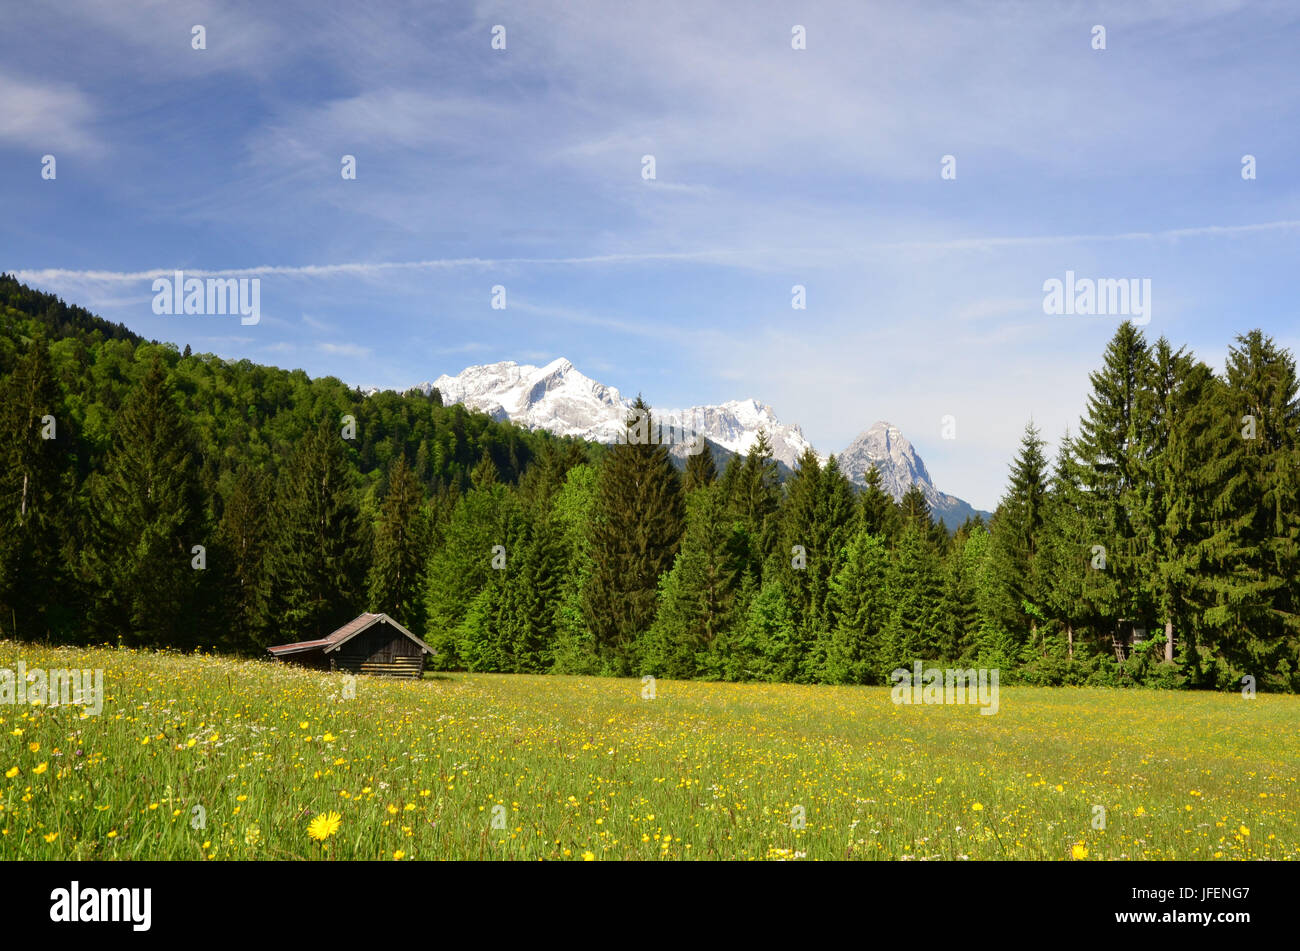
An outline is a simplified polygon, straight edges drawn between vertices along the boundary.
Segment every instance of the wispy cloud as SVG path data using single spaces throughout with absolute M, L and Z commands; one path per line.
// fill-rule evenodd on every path
M 373 352 L 371 348 L 353 344 L 343 344 L 324 342 L 317 344 L 317 349 L 327 354 L 361 358 L 371 356 Z
M 105 150 L 104 144 L 94 131 L 95 110 L 88 96 L 75 87 L 64 84 L 44 84 L 0 74 L 0 142 L 32 150 L 38 154 L 68 152 L 97 156 Z M 33 177 L 39 171 L 33 163 Z
M 634 252 L 567 257 L 476 257 L 299 265 L 264 265 L 227 269 L 185 268 L 187 277 L 305 277 L 374 276 L 393 271 L 441 271 L 463 269 L 489 270 L 509 267 L 607 265 L 672 262 L 735 263 L 756 252 L 752 248 L 716 249 L 676 252 Z M 867 243 L 852 247 L 768 247 L 761 250 L 767 256 L 793 259 L 805 256 L 859 254 L 893 251 L 970 251 L 1069 244 L 1172 241 L 1181 239 L 1240 236 L 1272 232 L 1300 231 L 1300 218 L 1238 225 L 1210 225 L 1149 231 L 1013 236 L 987 236 L 926 241 L 918 240 Z M 175 269 L 154 269 L 138 271 L 75 270 L 60 268 L 20 269 L 14 273 L 20 280 L 41 283 L 71 280 L 102 283 L 142 281 L 173 277 Z M 304 315 L 303 320 L 314 326 L 313 319 Z

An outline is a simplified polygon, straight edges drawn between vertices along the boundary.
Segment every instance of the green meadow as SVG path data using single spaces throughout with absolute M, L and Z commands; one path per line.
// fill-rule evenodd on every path
M 92 716 L 76 704 L 14 703 L 0 706 L 0 859 L 562 859 L 960 860 L 1295 859 L 1300 856 L 1300 697 L 1155 690 L 1003 687 L 996 715 L 980 715 L 978 706 L 894 704 L 888 688 L 657 681 L 651 699 L 638 679 L 448 673 L 406 682 L 315 673 L 262 661 L 112 649 L 51 649 L 0 641 L 0 668 L 103 669 L 103 710 Z

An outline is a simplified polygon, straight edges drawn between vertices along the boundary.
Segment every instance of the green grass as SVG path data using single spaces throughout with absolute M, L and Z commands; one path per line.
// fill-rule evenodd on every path
M 1002 688 L 998 714 L 983 717 L 974 706 L 897 706 L 886 689 L 658 682 L 655 700 L 642 699 L 640 680 L 449 674 L 414 683 L 358 678 L 355 698 L 342 699 L 342 678 L 261 662 L 107 649 L 46 649 L 0 641 L 0 668 L 103 668 L 106 682 L 103 712 L 87 717 L 75 706 L 0 705 L 0 858 L 194 859 L 268 858 L 546 859 L 844 859 L 1113 859 L 1295 859 L 1300 856 L 1300 697 L 1128 690 Z M 313 815 L 339 812 L 339 830 L 321 843 L 306 834 Z M 1106 809 L 1105 829 L 1093 828 L 1096 805 Z M 493 806 L 499 806 L 505 829 L 492 829 Z

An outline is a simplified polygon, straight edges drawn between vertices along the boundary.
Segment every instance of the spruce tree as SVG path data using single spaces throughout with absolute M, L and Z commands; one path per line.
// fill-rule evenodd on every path
M 370 539 L 362 522 L 352 469 L 342 435 L 328 416 L 300 439 L 281 475 L 273 507 L 273 546 L 267 570 L 286 641 L 320 638 L 363 612 L 366 600 L 365 585 Z
M 1300 434 L 1300 389 L 1294 357 L 1259 330 L 1238 337 L 1228 356 L 1221 407 L 1235 433 L 1224 450 L 1225 466 L 1215 492 L 1213 534 L 1204 547 L 1211 569 L 1206 576 L 1212 601 L 1202 617 L 1214 640 L 1209 646 L 1222 657 L 1221 684 L 1247 674 L 1255 676 L 1260 686 L 1295 690 L 1300 656 L 1300 592 Z
M 428 563 L 430 533 L 428 516 L 420 486 L 404 455 L 400 455 L 390 469 L 387 493 L 382 503 L 379 521 L 374 537 L 374 552 L 368 580 L 370 611 L 389 614 L 418 635 L 425 633 L 424 607 L 425 571 Z
M 225 500 L 216 531 L 213 564 L 209 566 L 222 594 L 220 609 L 216 613 L 230 634 L 226 639 L 241 649 L 264 647 L 280 642 L 281 632 L 277 629 L 272 609 L 266 561 L 272 543 L 268 515 L 271 505 L 271 493 L 266 479 L 256 470 L 245 468 L 235 477 L 229 496 Z
M 1152 357 L 1141 332 L 1127 320 L 1118 329 L 1105 350 L 1103 368 L 1090 376 L 1093 390 L 1073 448 L 1080 463 L 1080 500 L 1086 528 L 1092 537 L 1086 540 L 1093 554 L 1084 595 L 1104 628 L 1097 633 L 1104 638 L 1124 634 L 1117 625 L 1122 621 L 1142 623 L 1152 613 L 1143 581 L 1149 569 L 1149 499 L 1148 458 L 1153 446 L 1153 430 L 1156 416 L 1151 386 Z
M 91 541 L 85 550 L 84 567 L 94 593 L 92 620 L 100 634 L 120 639 L 126 644 L 189 647 L 204 641 L 194 612 L 200 585 L 208 580 L 205 571 L 194 568 L 194 545 L 209 545 L 202 521 L 203 509 L 191 433 L 176 402 L 162 361 L 156 356 L 115 419 L 111 446 L 90 492 Z
M 881 538 L 862 528 L 857 531 L 847 547 L 844 562 L 831 580 L 830 593 L 833 625 L 824 636 L 825 647 L 817 653 L 823 658 L 818 679 L 827 683 L 858 684 L 878 682 L 882 636 L 889 617 L 886 589 L 889 562 L 888 551 Z
M 684 480 L 684 488 L 687 492 L 712 485 L 718 478 L 716 464 L 711 446 L 705 443 L 701 451 L 688 455 L 686 460 Z
M 1149 498 L 1147 512 L 1151 568 L 1145 577 L 1149 599 L 1164 630 L 1164 660 L 1174 661 L 1176 643 L 1181 639 L 1197 640 L 1200 635 L 1200 616 L 1207 605 L 1196 596 L 1197 580 L 1208 566 L 1203 563 L 1204 545 L 1212 532 L 1208 490 L 1230 431 L 1229 421 L 1220 409 L 1220 385 L 1209 368 L 1161 337 L 1153 351 L 1153 395 L 1156 414 L 1153 447 L 1149 462 Z
M 68 529 L 71 451 L 75 436 L 50 364 L 46 340 L 38 335 L 19 360 L 13 374 L 0 383 L 0 530 L 0 630 L 11 636 L 34 638 L 48 633 L 47 613 L 53 605 L 69 602 L 63 547 L 72 537 Z
M 1026 427 L 1018 454 L 1012 466 L 1010 484 L 990 527 L 993 567 L 1000 599 L 997 621 L 1002 629 L 1031 644 L 1037 644 L 1040 639 L 1039 626 L 1045 619 L 1039 561 L 1047 503 L 1048 479 L 1042 439 L 1031 421 Z
M 733 517 L 739 521 L 747 538 L 747 550 L 743 570 L 751 575 L 757 588 L 764 579 L 764 567 L 778 542 L 779 518 L 781 491 L 779 472 L 772 455 L 770 441 L 765 431 L 760 430 L 741 463 L 729 464 L 723 480 L 724 488 Z
M 938 660 L 940 647 L 939 620 L 942 598 L 942 581 L 938 559 L 928 528 L 913 519 L 903 529 L 893 551 L 886 583 L 886 595 L 889 609 L 879 661 L 878 674 L 884 679 L 896 667 L 910 667 L 915 660 Z
M 654 427 L 649 408 L 639 396 L 625 427 L 625 439 L 611 448 L 603 460 L 591 526 L 592 572 L 584 592 L 586 616 L 599 652 L 610 671 L 626 675 L 631 668 L 630 650 L 636 639 L 650 628 L 656 614 L 659 577 L 670 569 L 677 552 L 683 525 L 683 504 L 680 479 L 664 444 L 651 441 Z
M 859 517 L 861 526 L 868 532 L 891 542 L 901 527 L 901 518 L 898 506 L 890 495 L 883 487 L 883 476 L 874 464 L 869 467 L 864 476 L 866 485 L 859 494 Z
M 714 649 L 718 639 L 733 627 L 735 605 L 744 553 L 744 537 L 738 526 L 729 519 L 719 486 L 707 486 L 687 495 L 686 521 L 680 550 L 671 570 L 662 581 L 657 619 L 638 650 L 643 672 L 673 678 L 696 677 L 704 663 L 700 655 Z
M 494 624 L 504 578 L 502 573 L 510 564 L 514 538 L 508 536 L 515 521 L 516 497 L 498 480 L 495 464 L 484 454 L 473 473 L 470 491 L 459 497 L 441 535 L 440 543 L 432 548 L 426 576 L 425 603 L 427 642 L 439 652 L 438 663 L 443 666 L 455 667 L 464 660 L 458 656 L 460 640 L 457 633 L 471 604 L 491 584 L 497 593 L 491 618 Z M 480 620 L 484 622 L 486 607 L 480 605 Z
M 1081 495 L 1079 465 L 1073 456 L 1073 443 L 1067 431 L 1060 444 L 1047 495 L 1043 531 L 1043 540 L 1039 550 L 1038 575 L 1042 582 L 1047 613 L 1065 637 L 1068 657 L 1074 658 L 1076 642 L 1083 630 L 1091 624 L 1090 603 L 1084 596 L 1091 570 L 1091 533 L 1087 528 Z

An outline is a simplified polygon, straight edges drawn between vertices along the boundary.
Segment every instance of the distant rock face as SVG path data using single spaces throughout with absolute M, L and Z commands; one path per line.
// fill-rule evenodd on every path
M 874 465 L 881 474 L 882 487 L 898 501 L 912 484 L 920 487 L 934 515 L 942 520 L 949 529 L 955 529 L 977 511 L 963 500 L 939 491 L 933 484 L 924 463 L 898 428 L 885 421 L 878 421 L 859 435 L 837 458 L 840 468 L 853 483 L 859 486 L 866 486 L 866 472 Z
M 837 458 L 841 470 L 856 484 L 865 485 L 865 473 L 874 464 L 880 471 L 884 488 L 897 499 L 913 484 L 929 485 L 931 481 L 928 471 L 911 444 L 896 426 L 884 421 L 879 421 L 859 435 Z
M 560 358 L 540 367 L 510 361 L 469 367 L 454 376 L 444 375 L 415 387 L 426 394 L 436 387 L 444 404 L 459 403 L 501 421 L 603 443 L 620 441 L 633 404 L 616 390 L 581 374 L 568 359 Z M 672 427 L 673 435 L 661 437 L 679 462 L 686 457 L 689 437 L 700 433 L 724 455 L 747 453 L 762 430 L 767 432 L 774 456 L 784 474 L 797 468 L 800 456 L 812 447 L 798 425 L 781 423 L 771 406 L 749 399 L 681 410 L 653 408 L 653 416 L 661 427 Z M 898 428 L 881 420 L 859 435 L 837 458 L 842 471 L 855 485 L 864 486 L 866 470 L 873 464 L 881 471 L 883 486 L 896 500 L 912 485 L 920 485 L 935 515 L 952 530 L 976 511 L 968 503 L 935 489 L 924 463 Z

